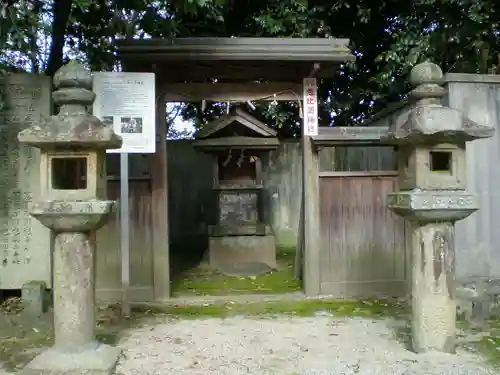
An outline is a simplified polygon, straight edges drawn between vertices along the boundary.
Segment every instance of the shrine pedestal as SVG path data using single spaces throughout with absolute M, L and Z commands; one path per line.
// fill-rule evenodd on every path
M 239 270 L 247 269 L 249 273 L 262 273 L 276 268 L 276 248 L 274 235 L 268 234 L 262 235 L 244 235 L 222 236 L 209 236 L 209 263 L 211 267 L 219 270 L 224 273 L 232 275 L 238 275 Z

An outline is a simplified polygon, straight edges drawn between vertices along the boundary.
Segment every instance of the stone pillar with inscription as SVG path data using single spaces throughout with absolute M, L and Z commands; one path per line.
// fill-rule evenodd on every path
M 32 207 L 31 214 L 54 233 L 53 269 L 54 285 L 54 318 L 55 346 L 34 359 L 24 370 L 24 374 L 74 374 L 78 373 L 107 374 L 114 372 L 120 350 L 95 341 L 95 244 L 92 234 L 105 223 L 114 203 L 106 199 L 106 182 L 105 163 L 106 149 L 121 148 L 122 141 L 111 128 L 87 112 L 86 108 L 92 105 L 96 95 L 92 92 L 92 75 L 76 62 L 70 62 L 55 74 L 53 99 L 60 107 L 59 113 L 19 133 L 19 143 L 40 149 L 40 180 L 41 198 Z
M 28 204 L 40 197 L 39 180 L 39 172 L 40 158 L 38 149 L 19 144 L 17 134 L 44 116 L 50 115 L 50 97 L 51 83 L 49 78 L 39 75 L 24 73 L 13 73 L 0 75 L 0 84 L 3 92 L 0 113 L 0 180 L 0 289 L 24 289 L 23 286 L 37 282 L 50 285 L 50 234 L 48 229 L 30 216 Z
M 459 111 L 443 106 L 441 102 L 446 93 L 442 86 L 443 74 L 438 66 L 427 61 L 414 67 L 411 72 L 410 81 L 414 88 L 410 93 L 410 110 L 396 121 L 389 130 L 386 140 L 398 146 L 399 191 L 389 195 L 388 209 L 404 217 L 412 223 L 412 342 L 414 351 L 423 352 L 434 350 L 445 352 L 455 352 L 456 303 L 455 298 L 455 260 L 454 223 L 469 216 L 479 208 L 477 197 L 466 191 L 466 142 L 481 138 L 487 138 L 493 136 L 494 128 L 479 125 L 467 118 Z

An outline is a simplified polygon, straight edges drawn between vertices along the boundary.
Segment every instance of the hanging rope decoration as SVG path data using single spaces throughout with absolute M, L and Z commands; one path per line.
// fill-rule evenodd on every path
M 291 93 L 296 99 L 297 104 L 299 108 L 299 117 L 304 118 L 303 108 L 302 107 L 302 102 L 298 94 L 294 90 L 290 89 L 286 89 L 272 94 L 271 95 L 252 97 L 247 100 L 246 101 L 253 110 L 255 106 L 252 102 L 273 99 L 270 103 L 272 105 L 278 104 L 278 101 L 276 100 L 277 96 L 283 94 L 287 93 Z M 180 92 L 178 94 L 186 98 L 185 102 L 193 101 L 194 97 L 188 93 Z M 206 108 L 207 101 L 202 99 L 201 104 L 201 111 L 204 112 Z M 237 103 L 241 101 L 236 101 L 232 102 L 230 101 L 225 103 L 228 104 L 226 108 L 226 113 L 229 113 L 229 107 L 231 103 Z
M 240 154 L 236 162 L 236 165 L 239 167 L 237 168 L 241 168 L 245 157 L 244 149 L 241 149 Z M 227 166 L 232 159 L 232 149 L 231 147 L 228 151 L 228 154 L 226 158 L 222 164 L 223 167 L 227 167 Z
M 244 160 L 244 151 L 245 150 L 241 149 L 239 158 L 238 159 L 236 163 L 236 165 L 239 167 L 237 168 L 241 168 L 242 164 Z
M 231 160 L 232 158 L 232 149 L 231 147 L 228 151 L 228 154 L 226 158 L 222 164 L 223 167 L 227 167 L 227 166 Z

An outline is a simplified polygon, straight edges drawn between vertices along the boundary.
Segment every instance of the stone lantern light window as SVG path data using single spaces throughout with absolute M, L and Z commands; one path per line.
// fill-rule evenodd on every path
M 86 157 L 69 157 L 71 158 L 53 156 L 51 159 L 51 182 L 53 189 L 60 190 L 78 190 L 87 188 L 87 167 L 88 161 Z
M 430 151 L 430 168 L 431 172 L 440 173 L 447 173 L 451 174 L 452 170 L 452 152 L 448 151 Z

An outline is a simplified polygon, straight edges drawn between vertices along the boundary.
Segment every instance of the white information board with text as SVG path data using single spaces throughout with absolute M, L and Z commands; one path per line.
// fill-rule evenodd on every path
M 112 125 L 115 132 L 123 137 L 123 144 L 120 149 L 108 150 L 109 153 L 155 153 L 156 147 L 156 126 L 155 111 L 156 107 L 155 94 L 155 73 L 100 72 L 93 72 L 93 90 L 97 96 L 93 106 L 93 114 L 105 123 Z

